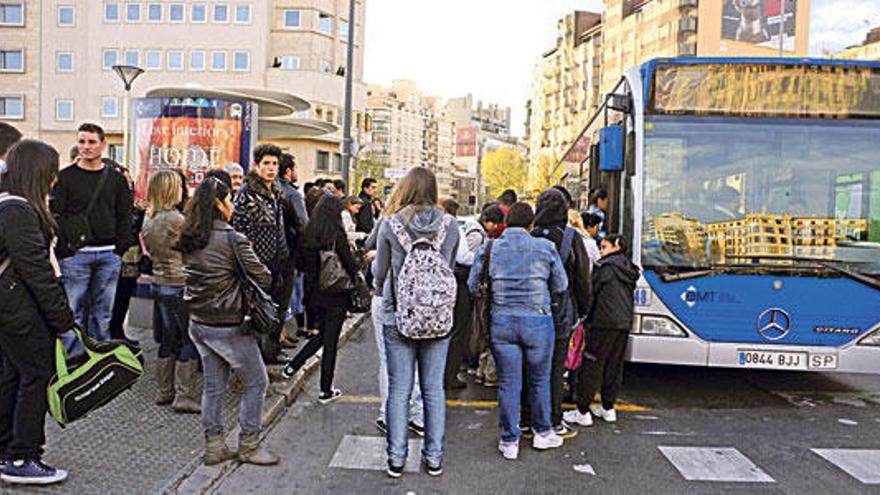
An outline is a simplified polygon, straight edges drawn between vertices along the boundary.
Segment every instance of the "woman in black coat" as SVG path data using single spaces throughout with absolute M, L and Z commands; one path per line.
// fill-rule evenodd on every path
M 19 484 L 49 484 L 64 480 L 68 476 L 64 470 L 53 468 L 41 462 L 45 440 L 44 421 L 48 406 L 46 390 L 52 373 L 56 336 L 74 328 L 74 317 L 50 257 L 50 243 L 57 227 L 47 208 L 48 193 L 57 176 L 59 155 L 56 150 L 42 142 L 27 140 L 16 144 L 9 152 L 6 172 L 0 188 L 0 304 L 0 350 L 3 366 L 0 382 L 0 453 L 3 463 L 2 481 Z
M 301 246 L 304 265 L 304 283 L 307 307 L 315 309 L 320 330 L 317 335 L 312 336 L 301 351 L 287 363 L 283 370 L 284 376 L 291 377 L 323 346 L 319 402 L 326 403 L 339 398 L 342 394 L 340 390 L 332 387 L 339 336 L 351 301 L 351 291 L 328 291 L 319 289 L 318 281 L 321 269 L 320 252 L 334 250 L 352 282 L 359 268 L 350 250 L 348 240 L 342 224 L 342 200 L 336 196 L 324 195 L 316 205 L 306 228 Z

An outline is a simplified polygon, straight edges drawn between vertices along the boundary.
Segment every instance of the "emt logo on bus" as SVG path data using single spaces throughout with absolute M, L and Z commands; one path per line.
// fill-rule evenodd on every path
M 693 285 L 687 288 L 680 296 L 681 300 L 690 308 L 694 308 L 698 303 L 709 303 L 738 304 L 741 302 L 735 295 L 729 293 L 717 291 L 700 291 Z

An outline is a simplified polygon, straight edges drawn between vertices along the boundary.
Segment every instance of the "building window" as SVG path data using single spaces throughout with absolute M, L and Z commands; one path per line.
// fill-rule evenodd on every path
M 325 60 L 321 60 L 320 65 L 320 71 L 324 73 L 331 73 L 332 71 L 332 67 L 331 63 Z
M 23 97 L 19 96 L 0 96 L 0 118 L 13 119 L 20 119 L 24 117 L 23 104 Z
M 332 36 L 332 31 L 333 21 L 331 16 L 325 14 L 319 13 L 318 16 L 318 30 L 322 33 Z
M 250 63 L 249 52 L 245 51 L 237 51 L 233 53 L 233 71 L 249 71 L 250 67 Z
M 300 69 L 300 57 L 292 55 L 286 55 L 282 57 L 281 68 L 285 70 L 296 70 Z
M 24 26 L 23 2 L 17 3 L 8 3 L 0 4 L 0 25 L 11 26 Z
M 127 3 L 126 5 L 125 14 L 126 22 L 133 23 L 137 23 L 141 22 L 141 15 L 142 17 L 141 7 L 142 7 L 140 3 Z
M 218 3 L 213 5 L 213 22 L 218 23 L 229 23 L 229 8 L 227 4 Z
M 342 155 L 338 153 L 334 153 L 333 158 L 333 166 L 334 164 L 333 170 L 336 172 L 341 173 L 343 170 L 343 166 Z
M 72 72 L 74 69 L 73 64 L 74 56 L 72 52 L 57 52 L 57 64 L 56 68 L 58 72 Z
M 109 96 L 111 97 L 102 97 L 102 111 L 101 113 L 102 117 L 114 118 L 118 116 L 118 101 L 116 97 Z
M 59 6 L 58 11 L 57 24 L 61 27 L 71 27 L 75 25 L 75 7 L 71 6 Z
M 104 69 L 112 69 L 113 66 L 118 64 L 119 56 L 119 50 L 115 49 L 104 49 L 102 57 Z
M 17 50 L 0 50 L 0 72 L 24 72 L 24 49 L 19 49 Z
M 167 56 L 167 69 L 170 71 L 182 71 L 184 68 L 184 51 L 168 51 Z
M 206 55 L 205 51 L 192 51 L 190 55 L 190 70 L 195 71 L 204 71 L 206 64 Z
M 104 22 L 113 23 L 119 22 L 120 18 L 120 11 L 119 4 L 115 2 L 109 2 L 104 4 Z
M 330 153 L 326 151 L 317 151 L 316 163 L 315 168 L 316 171 L 330 171 L 329 165 L 330 157 Z
M 346 21 L 341 21 L 341 19 L 338 23 L 338 35 L 340 39 L 346 40 L 348 39 L 349 23 Z
M 61 121 L 70 121 L 74 119 L 74 104 L 73 100 L 65 99 L 60 99 L 56 101 L 56 120 Z
M 140 63 L 139 50 L 125 50 L 123 58 L 124 60 L 125 65 L 140 67 Z
M 286 10 L 283 12 L 284 16 L 284 27 L 289 28 L 301 28 L 301 12 L 298 10 Z
M 147 70 L 161 70 L 162 66 L 162 58 L 163 52 L 155 50 L 150 50 L 145 52 L 145 64 Z
M 224 51 L 216 51 L 211 53 L 212 60 L 211 63 L 211 71 L 227 71 L 227 53 Z
M 191 13 L 190 18 L 192 23 L 203 23 L 207 22 L 207 5 L 202 3 L 192 4 L 191 9 Z
M 159 3 L 150 3 L 147 7 L 147 20 L 150 22 L 162 22 L 163 18 L 163 5 Z
M 169 4 L 169 21 L 173 23 L 181 23 L 185 22 L 185 5 L 181 3 Z
M 246 24 L 252 23 L 251 22 L 252 13 L 250 4 L 243 4 L 235 6 L 235 23 Z

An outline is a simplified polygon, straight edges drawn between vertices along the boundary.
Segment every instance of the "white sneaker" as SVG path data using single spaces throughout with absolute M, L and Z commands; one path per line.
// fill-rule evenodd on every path
M 535 434 L 533 441 L 533 449 L 542 450 L 561 447 L 564 441 L 563 438 L 558 435 L 555 432 L 551 431 L 550 432 L 541 434 Z
M 590 413 L 582 414 L 576 408 L 569 411 L 564 412 L 563 416 L 563 420 L 568 423 L 588 427 L 593 425 L 592 415 Z
M 600 406 L 591 407 L 591 413 L 595 416 L 602 419 L 606 422 L 613 423 L 617 421 L 616 410 L 612 408 L 612 409 L 607 410 Z
M 503 441 L 500 441 L 498 447 L 499 451 L 502 453 L 504 458 L 510 460 L 516 460 L 518 456 L 519 448 L 518 442 L 511 443 L 507 443 Z

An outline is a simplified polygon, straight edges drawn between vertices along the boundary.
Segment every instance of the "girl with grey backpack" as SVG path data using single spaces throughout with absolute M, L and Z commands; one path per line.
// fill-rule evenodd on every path
M 425 436 L 422 452 L 423 463 L 429 475 L 441 475 L 445 424 L 444 373 L 455 304 L 456 284 L 453 269 L 460 237 L 455 219 L 439 208 L 436 178 L 432 172 L 421 166 L 410 170 L 399 184 L 394 194 L 399 200 L 400 211 L 385 220 L 379 230 L 374 272 L 377 291 L 383 298 L 384 310 L 389 317 L 384 330 L 389 382 L 389 394 L 386 402 L 388 475 L 396 479 L 402 475 L 408 452 L 408 406 L 417 365 L 424 404 Z

